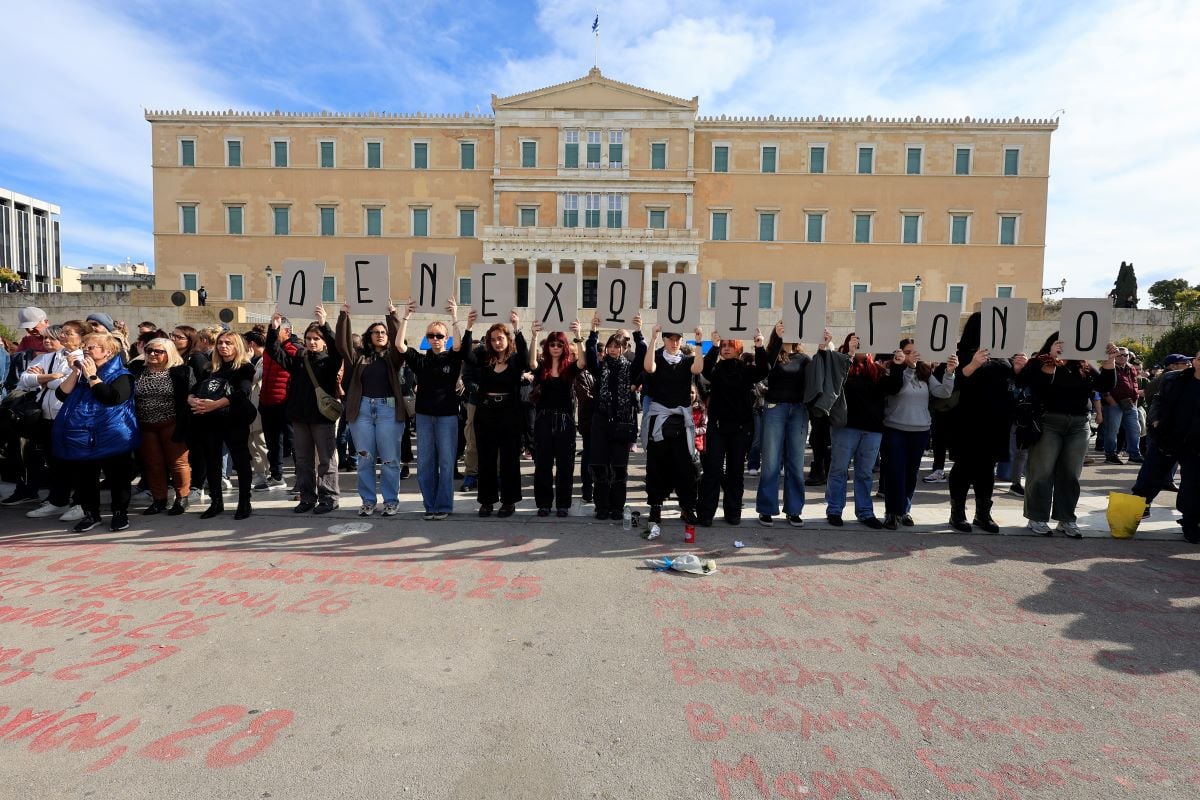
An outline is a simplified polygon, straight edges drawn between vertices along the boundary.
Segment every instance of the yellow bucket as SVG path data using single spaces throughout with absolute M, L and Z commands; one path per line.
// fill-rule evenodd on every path
M 1106 516 L 1109 524 L 1112 537 L 1124 539 L 1133 538 L 1147 506 L 1145 498 L 1139 496 L 1117 492 L 1110 492 Z

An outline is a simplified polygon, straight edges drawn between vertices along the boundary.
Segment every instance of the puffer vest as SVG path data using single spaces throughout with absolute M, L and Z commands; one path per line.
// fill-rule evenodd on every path
M 140 432 L 135 416 L 133 395 L 123 403 L 111 406 L 100 403 L 90 388 L 79 382 L 64 403 L 54 422 L 52 430 L 52 448 L 55 455 L 64 460 L 98 460 L 134 450 L 140 443 Z M 100 367 L 97 373 L 104 383 L 109 383 L 121 376 L 130 375 L 120 358 L 113 358 Z

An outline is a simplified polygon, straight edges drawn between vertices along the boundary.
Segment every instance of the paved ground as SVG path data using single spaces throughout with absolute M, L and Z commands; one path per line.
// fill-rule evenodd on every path
M 1133 467 L 1088 466 L 1084 541 L 1055 538 L 947 534 L 944 484 L 918 495 L 917 528 L 894 533 L 827 527 L 814 490 L 804 530 L 748 524 L 702 529 L 694 552 L 717 559 L 720 571 L 707 577 L 647 571 L 642 558 L 684 551 L 677 520 L 655 544 L 591 518 L 537 519 L 527 511 L 508 521 L 478 519 L 460 494 L 460 514 L 441 524 L 419 521 L 413 479 L 404 483 L 407 512 L 395 520 L 352 516 L 351 476 L 344 476 L 348 509 L 325 517 L 295 516 L 282 492 L 257 501 L 252 519 L 137 518 L 129 531 L 76 534 L 0 509 L 0 798 L 764 798 L 768 797 L 1193 798 L 1200 795 L 1200 549 L 1183 543 L 1169 511 L 1159 509 L 1134 541 L 1113 541 L 1103 530 L 1104 491 L 1131 483 Z M 1002 498 L 996 515 L 1005 525 L 1019 525 L 1019 500 Z

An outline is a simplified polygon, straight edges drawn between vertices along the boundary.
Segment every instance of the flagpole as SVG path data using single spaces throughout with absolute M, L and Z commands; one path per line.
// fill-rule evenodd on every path
M 598 69 L 598 47 L 599 39 L 598 16 L 598 8 L 596 12 L 593 25 L 594 41 L 594 68 Z

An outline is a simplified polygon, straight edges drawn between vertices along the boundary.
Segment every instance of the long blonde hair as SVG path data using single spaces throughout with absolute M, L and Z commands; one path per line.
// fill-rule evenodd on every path
M 223 363 L 228 363 L 235 368 L 250 364 L 250 357 L 247 351 L 244 338 L 239 334 L 230 331 L 219 334 L 214 341 L 214 346 L 219 343 L 222 338 L 227 338 L 231 341 L 235 355 L 231 362 L 223 362 L 214 348 L 214 362 L 221 362 L 214 364 L 214 371 L 218 370 Z

